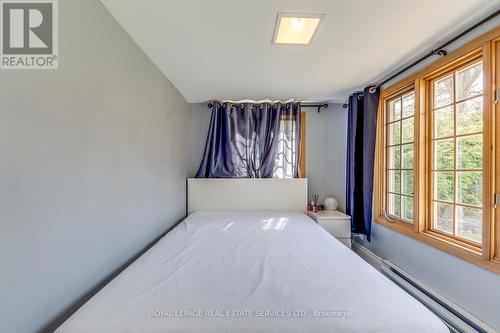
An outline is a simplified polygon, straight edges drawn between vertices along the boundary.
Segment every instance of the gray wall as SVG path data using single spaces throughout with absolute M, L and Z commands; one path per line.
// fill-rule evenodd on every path
M 500 331 L 500 275 L 491 272 L 471 264 L 456 257 L 384 227 L 373 222 L 372 231 L 372 242 L 359 241 L 381 257 L 388 259 L 422 281 L 440 292 L 479 318 Z M 447 50 L 453 50 L 468 41 L 500 24 L 500 19 L 496 19 L 490 23 L 447 48 Z M 419 69 L 432 61 L 430 60 L 415 70 Z M 336 135 L 333 140 L 341 140 Z M 404 77 L 398 77 L 394 82 Z M 408 75 L 412 72 L 408 72 L 404 75 Z
M 332 196 L 336 198 L 338 202 L 340 210 L 345 212 L 345 179 L 346 157 L 347 115 L 347 109 L 342 108 L 342 104 L 333 103 L 326 109 L 322 109 L 320 114 L 316 109 L 306 109 L 306 172 L 309 186 L 308 192 L 310 197 L 314 194 L 320 194 L 320 202 L 322 202 L 326 196 Z
M 202 159 L 206 141 L 207 137 L 211 114 L 211 109 L 208 108 L 207 103 L 194 103 L 190 105 L 190 113 L 197 118 L 193 120 L 191 124 L 191 128 L 193 132 L 192 145 L 190 149 L 194 152 L 193 157 L 192 172 L 195 176 Z
M 0 71 L 0 332 L 34 332 L 46 326 L 96 285 L 184 215 L 185 209 L 185 177 L 194 173 L 199 161 L 207 124 L 149 60 L 97 0 L 60 0 L 60 69 L 53 71 Z

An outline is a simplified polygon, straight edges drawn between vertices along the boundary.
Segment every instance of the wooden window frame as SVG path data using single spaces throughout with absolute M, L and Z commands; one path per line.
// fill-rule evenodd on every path
M 451 75 L 454 77 L 453 94 L 456 95 L 456 80 L 454 73 L 475 63 L 483 60 L 483 48 L 478 50 L 463 58 L 454 66 L 444 72 L 440 72 L 435 75 L 430 75 L 424 78 L 426 86 L 427 121 L 428 123 L 426 137 L 428 141 L 428 153 L 427 157 L 428 165 L 428 181 L 429 183 L 427 195 L 429 199 L 428 206 L 428 214 L 425 227 L 425 232 L 432 233 L 436 236 L 446 238 L 461 245 L 477 252 L 481 252 L 484 241 L 479 244 L 456 235 L 455 236 L 456 212 L 455 206 L 467 207 L 473 205 L 466 205 L 458 203 L 456 198 L 457 188 L 457 184 L 456 171 L 481 171 L 486 185 L 487 178 L 485 173 L 487 165 L 483 165 L 482 170 L 476 169 L 472 170 L 457 169 L 457 140 L 462 137 L 480 134 L 486 139 L 485 128 L 486 123 L 483 123 L 483 130 L 479 132 L 456 135 L 457 121 L 456 114 L 457 116 L 456 105 L 460 103 L 480 96 L 479 95 L 458 101 L 454 95 L 452 103 L 445 107 L 452 106 L 454 110 L 454 134 L 446 137 L 434 138 L 433 133 L 434 124 L 433 113 L 437 109 L 433 105 L 434 83 L 438 80 Z M 454 140 L 454 168 L 446 171 L 450 171 L 454 173 L 454 197 L 452 202 L 448 202 L 437 200 L 433 196 L 434 185 L 433 172 L 438 170 L 433 167 L 435 158 L 432 143 L 439 140 Z M 439 202 L 453 205 L 453 235 L 449 235 L 444 232 L 434 229 L 432 225 L 433 217 L 433 210 L 432 206 L 433 202 Z M 486 156 L 490 153 L 483 141 L 483 162 L 487 160 Z M 481 209 L 485 214 L 486 208 L 484 203 L 486 203 L 483 189 L 483 203 Z M 485 93 L 487 89 L 486 85 L 481 96 L 485 103 Z M 487 71 L 483 61 L 483 73 Z M 486 118 L 483 112 L 483 122 Z M 487 109 L 483 106 L 483 111 Z
M 382 172 L 381 176 L 383 180 L 382 189 L 382 214 L 386 220 L 389 220 L 394 223 L 410 228 L 414 228 L 414 224 L 404 219 L 388 214 L 386 209 L 390 192 L 388 189 L 389 185 L 389 168 L 386 164 L 387 149 L 391 146 L 387 144 L 389 133 L 386 129 L 388 125 L 399 121 L 401 125 L 400 131 L 402 131 L 402 120 L 411 118 L 412 117 L 402 118 L 402 108 L 401 111 L 401 116 L 398 120 L 389 122 L 387 118 L 387 113 L 386 109 L 388 104 L 392 101 L 405 95 L 413 91 L 415 93 L 413 85 L 408 85 L 385 96 L 381 103 L 382 103 L 379 118 L 384 129 L 380 137 L 381 142 L 381 146 L 380 156 L 385 156 L 380 160 Z M 402 136 L 400 133 L 400 143 L 392 146 L 397 146 L 401 147 L 400 155 L 401 159 L 403 154 L 402 147 L 404 145 L 402 141 Z M 413 116 L 415 126 L 416 113 L 417 109 L 416 100 L 416 93 L 415 95 L 414 113 Z M 401 188 L 403 179 L 402 174 L 402 162 L 400 162 L 400 186 Z M 415 190 L 413 194 L 414 208 L 414 213 L 415 211 L 416 203 Z M 402 211 L 402 190 L 400 190 L 401 201 L 400 204 L 400 211 Z M 414 134 L 413 144 L 415 150 L 415 142 L 417 138 Z M 415 182 L 415 165 L 414 165 L 413 172 Z M 412 143 L 404 143 L 408 145 Z M 414 158 L 414 163 L 417 161 Z
M 300 131 L 301 131 L 300 141 L 299 156 L 298 173 L 298 177 L 301 178 L 305 178 L 306 176 L 306 121 L 306 113 L 305 111 L 301 111 L 301 127 Z
M 500 27 L 497 27 L 406 78 L 382 90 L 380 98 L 377 126 L 377 135 L 374 189 L 374 219 L 377 223 L 487 269 L 500 274 L 500 208 L 493 209 L 494 192 L 500 193 L 500 131 L 500 103 L 494 103 L 494 91 L 500 88 L 500 73 Z M 432 80 L 480 58 L 483 62 L 483 175 L 483 208 L 482 245 L 462 239 L 457 239 L 431 229 L 431 201 L 432 181 L 431 177 L 432 133 L 431 84 Z M 414 147 L 415 151 L 414 164 L 414 223 L 410 224 L 398 219 L 388 218 L 385 213 L 387 177 L 385 176 L 386 108 L 388 101 L 411 90 L 415 90 Z
M 495 158 L 491 160 L 491 166 L 495 171 L 492 178 L 492 184 L 494 184 L 494 193 L 500 193 L 500 104 L 494 95 L 489 98 L 494 101 L 492 111 L 493 119 L 490 121 L 496 130 L 492 136 L 495 139 L 492 148 L 496 153 Z M 492 71 L 490 79 L 489 77 L 492 86 L 491 93 L 500 90 L 500 59 L 500 36 L 497 36 L 491 43 L 491 63 Z M 489 246 L 490 256 L 493 262 L 500 266 L 500 208 L 497 207 L 493 214 L 492 221 L 493 230 L 492 231 L 492 240 Z M 495 58 L 499 61 L 494 61 Z

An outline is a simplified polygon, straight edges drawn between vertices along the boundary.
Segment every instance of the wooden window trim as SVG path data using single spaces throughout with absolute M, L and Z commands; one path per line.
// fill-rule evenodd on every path
M 500 131 L 500 117 L 494 117 L 500 113 L 500 103 L 493 104 L 493 92 L 500 87 L 500 83 L 493 80 L 500 80 L 500 27 L 497 27 L 406 78 L 382 90 L 380 99 L 377 123 L 377 137 L 374 179 L 374 220 L 379 224 L 489 270 L 500 274 L 500 208 L 495 212 L 493 208 L 493 195 L 500 192 Z M 449 237 L 430 228 L 431 219 L 430 200 L 431 183 L 430 147 L 430 116 L 430 83 L 432 79 L 457 69 L 458 66 L 466 66 L 482 57 L 484 73 L 483 138 L 483 242 L 481 246 L 469 241 Z M 387 101 L 413 89 L 415 90 L 415 136 L 414 141 L 415 157 L 414 221 L 413 225 L 400 220 L 389 221 L 383 213 L 385 202 L 385 136 L 385 108 Z
M 301 130 L 300 137 L 299 157 L 298 172 L 298 177 L 301 178 L 305 178 L 306 176 L 306 162 L 305 164 L 306 156 L 306 113 L 305 111 L 301 111 L 301 127 L 300 132 Z
M 491 121 L 492 125 L 496 131 L 492 136 L 495 140 L 495 146 L 492 148 L 496 151 L 495 159 L 491 160 L 493 170 L 496 170 L 490 185 L 495 189 L 494 193 L 500 193 L 500 103 L 498 102 L 493 104 L 492 112 L 493 118 Z M 492 41 L 491 50 L 490 64 L 492 68 L 491 75 L 489 78 L 492 87 L 491 92 L 500 89 L 500 61 L 496 62 L 492 59 L 500 59 L 500 37 L 497 37 Z M 492 260 L 500 266 L 500 208 L 496 208 L 496 214 L 492 217 L 493 229 L 492 234 L 494 235 L 493 239 L 497 242 L 492 241 L 489 247 Z M 495 96 L 490 96 L 490 99 L 494 100 Z

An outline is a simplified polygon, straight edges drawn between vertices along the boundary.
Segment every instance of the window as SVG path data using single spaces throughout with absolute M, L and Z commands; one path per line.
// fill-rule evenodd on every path
M 294 119 L 282 118 L 280 121 L 278 143 L 278 152 L 276 158 L 273 177 L 278 178 L 294 178 L 294 168 L 297 164 L 296 140 L 296 124 Z
M 288 117 L 283 117 L 280 121 L 278 143 L 278 151 L 274 165 L 273 178 L 294 178 L 294 167 L 297 166 L 299 173 L 299 177 L 304 177 L 305 171 L 305 128 L 306 124 L 305 119 L 305 112 L 301 112 L 301 117 L 300 142 L 297 146 L 297 130 L 295 119 L 291 119 Z M 296 151 L 298 145 L 299 149 L 298 155 Z
M 386 189 L 387 214 L 391 217 L 398 219 L 407 223 L 413 223 L 414 197 L 414 118 L 415 94 L 413 90 L 412 91 L 402 94 L 388 101 L 386 107 L 386 116 L 387 122 L 385 126 L 387 135 L 386 140 Z
M 478 245 L 482 245 L 482 220 L 483 172 L 482 168 L 483 160 L 483 61 L 479 60 L 432 80 L 432 93 L 431 97 L 432 113 L 431 121 L 432 135 L 431 150 L 432 154 L 431 197 L 431 229 L 459 239 L 469 241 Z
M 494 112 L 500 113 L 500 102 L 495 101 L 494 97 L 500 97 L 500 28 L 496 28 L 437 61 L 421 71 L 382 91 L 377 132 L 377 158 L 375 174 L 375 220 L 383 225 L 495 272 L 500 273 L 500 208 L 494 208 L 494 194 L 500 191 L 500 117 L 494 117 Z

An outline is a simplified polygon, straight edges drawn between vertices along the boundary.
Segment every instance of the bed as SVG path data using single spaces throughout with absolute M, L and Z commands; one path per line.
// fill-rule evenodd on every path
M 310 219 L 304 212 L 307 184 L 306 180 L 272 184 L 266 195 L 254 197 L 255 192 L 270 184 L 265 182 L 198 181 L 189 182 L 188 217 L 94 296 L 60 327 L 57 332 L 273 332 L 449 332 L 446 326 L 424 306 L 403 291 Z M 288 203 L 268 202 L 275 195 L 287 195 L 279 199 Z M 250 201 L 237 203 L 237 197 Z M 270 210 L 277 206 L 285 210 Z

